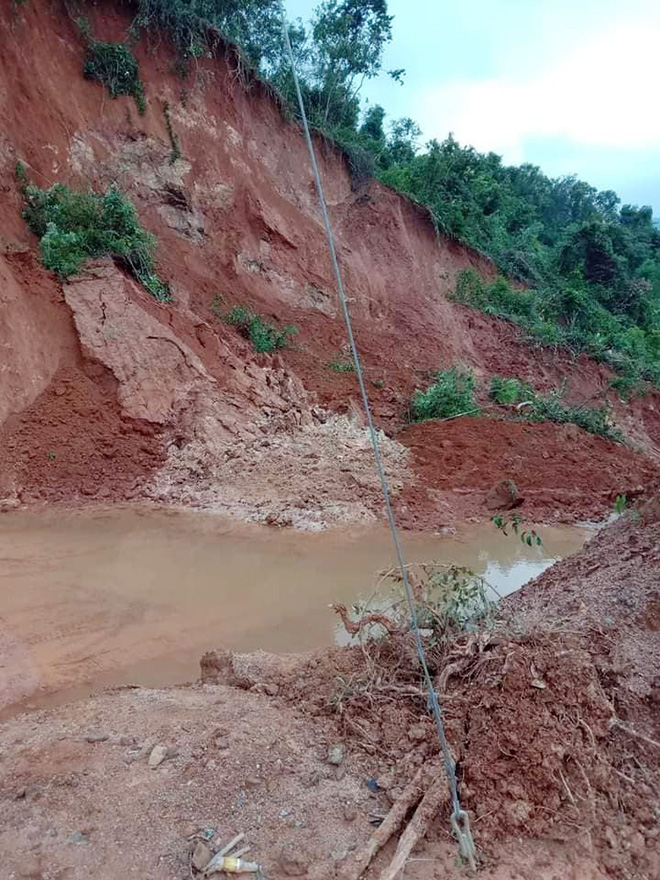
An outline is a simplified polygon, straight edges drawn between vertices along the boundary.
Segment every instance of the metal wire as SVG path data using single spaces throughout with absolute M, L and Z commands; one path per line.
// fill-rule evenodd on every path
M 385 474 L 376 430 L 374 426 L 360 358 L 357 348 L 333 234 L 319 170 L 295 63 L 284 5 L 280 0 L 284 42 L 289 57 L 295 89 L 330 253 L 331 260 L 355 369 L 384 499 L 386 514 L 404 587 L 417 653 L 428 693 L 429 706 L 434 718 L 442 749 L 444 765 L 452 801 L 451 826 L 458 840 L 463 857 L 468 861 L 472 870 L 476 870 L 476 852 L 470 830 L 468 813 L 461 808 L 457 785 L 455 765 L 446 737 L 441 709 L 426 660 L 413 595 L 408 576 L 406 563 L 393 511 L 388 481 Z

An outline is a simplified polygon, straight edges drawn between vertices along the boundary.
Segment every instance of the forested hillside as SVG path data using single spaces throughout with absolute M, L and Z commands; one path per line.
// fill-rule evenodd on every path
M 623 374 L 617 385 L 624 395 L 643 390 L 640 380 L 660 381 L 660 234 L 649 207 L 622 206 L 615 191 L 600 191 L 573 176 L 551 179 L 534 165 L 506 166 L 496 153 L 484 154 L 458 143 L 449 132 L 445 140 L 420 144 L 421 132 L 413 119 L 388 120 L 383 107 L 362 105 L 360 92 L 365 80 L 384 74 L 403 83 L 405 70 L 382 71 L 383 52 L 393 33 L 386 0 L 325 0 L 316 7 L 309 22 L 298 21 L 289 27 L 312 124 L 344 147 L 357 183 L 372 175 L 428 207 L 438 229 L 478 249 L 490 257 L 508 277 L 524 283 L 529 292 L 514 291 L 505 281 L 484 289 L 476 277 L 465 277 L 456 294 L 464 302 L 524 325 L 535 339 L 550 345 L 565 344 L 611 364 Z M 158 26 L 167 30 L 178 47 L 182 76 L 195 58 L 212 51 L 219 34 L 241 45 L 247 62 L 277 89 L 295 113 L 290 69 L 282 48 L 279 1 L 273 0 L 137 0 L 136 29 Z

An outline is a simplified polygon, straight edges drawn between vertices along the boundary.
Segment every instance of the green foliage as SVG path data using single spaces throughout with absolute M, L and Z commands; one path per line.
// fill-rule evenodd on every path
M 495 607 L 488 584 L 482 577 L 465 567 L 435 563 L 422 563 L 415 566 L 415 608 L 420 628 L 426 631 L 430 645 L 442 645 L 466 632 L 473 632 L 484 624 L 492 623 Z M 409 610 L 403 589 L 400 572 L 396 568 L 386 574 L 379 587 L 387 589 L 386 617 L 391 620 L 393 629 L 406 630 L 410 624 Z M 352 610 L 358 619 L 380 609 L 385 603 L 385 596 L 379 596 L 374 607 L 365 602 L 355 603 Z
M 614 512 L 618 515 L 622 515 L 627 510 L 628 506 L 628 500 L 626 494 L 622 494 L 616 496 L 614 507 Z
M 113 186 L 103 194 L 92 192 L 75 192 L 60 183 L 47 190 L 42 190 L 34 186 L 26 186 L 24 190 L 25 200 L 24 218 L 32 230 L 40 239 L 41 252 L 44 265 L 64 278 L 80 272 L 87 259 L 110 255 L 124 265 L 143 286 L 159 300 L 164 302 L 170 299 L 169 288 L 157 275 L 154 262 L 155 238 L 142 227 L 133 204 Z
M 471 372 L 458 367 L 454 367 L 448 370 L 436 372 L 432 376 L 435 382 L 424 391 L 418 390 L 414 393 L 411 404 L 411 416 L 413 421 L 420 421 L 437 418 L 446 418 L 474 411 L 476 407 L 475 398 L 475 380 Z
M 355 366 L 352 360 L 341 360 L 336 360 L 328 363 L 328 367 L 334 372 L 339 373 L 355 373 Z
M 588 432 L 618 442 L 622 441 L 621 433 L 610 421 L 610 409 L 606 406 L 599 408 L 589 408 L 577 406 L 567 406 L 562 401 L 562 395 L 560 390 L 544 396 L 538 395 L 534 396 L 529 407 L 524 408 L 524 417 L 531 422 L 550 421 L 560 424 L 574 424 Z
M 26 186 L 28 182 L 28 178 L 27 171 L 25 164 L 21 161 L 17 160 L 14 167 L 15 178 L 22 187 Z
M 105 43 L 95 40 L 91 35 L 87 21 L 83 19 L 78 19 L 78 24 L 87 46 L 84 74 L 87 79 L 101 82 L 108 90 L 113 99 L 123 95 L 133 96 L 136 101 L 140 115 L 146 112 L 146 102 L 143 85 L 140 78 L 137 60 L 127 46 L 121 44 Z
M 452 136 L 420 146 L 420 127 L 408 117 L 388 122 L 382 106 L 361 107 L 360 91 L 364 82 L 381 74 L 383 54 L 392 37 L 392 20 L 385 0 L 321 0 L 306 23 L 299 20 L 289 29 L 309 121 L 341 145 L 355 182 L 373 175 L 428 208 L 437 230 L 489 256 L 505 276 L 524 282 L 529 290 L 501 278 L 487 285 L 472 271 L 458 278 L 456 299 L 523 327 L 532 343 L 567 347 L 603 361 L 630 381 L 645 380 L 660 384 L 660 232 L 648 207 L 621 206 L 616 192 L 598 190 L 573 176 L 550 179 L 535 165 L 506 166 L 499 155 L 461 146 Z M 238 68 L 250 65 L 279 91 L 297 114 L 291 69 L 281 41 L 279 0 L 134 0 L 137 10 L 132 33 L 159 28 L 170 36 L 184 71 L 192 60 L 213 54 L 221 37 L 241 46 Z M 136 68 L 124 48 L 99 43 L 103 50 L 90 71 L 116 93 L 136 87 Z M 173 159 L 181 152 L 168 120 Z M 403 70 L 392 70 L 388 75 L 401 83 Z
M 142 29 L 160 29 L 168 34 L 176 49 L 181 73 L 186 74 L 190 61 L 212 55 L 218 42 L 218 34 L 228 41 L 240 46 L 249 64 L 257 68 L 261 64 L 272 64 L 282 56 L 278 0 L 136 0 L 138 10 L 131 29 L 136 36 Z
M 223 317 L 226 322 L 236 327 L 241 334 L 252 343 L 255 350 L 260 353 L 270 353 L 287 346 L 291 337 L 298 333 L 298 328 L 293 325 L 289 325 L 280 330 L 268 323 L 260 316 L 241 306 L 235 306 Z
M 492 400 L 498 404 L 509 406 L 520 403 L 519 412 L 520 418 L 533 422 L 550 421 L 560 424 L 574 424 L 590 433 L 608 438 L 621 443 L 622 436 L 619 430 L 611 423 L 609 407 L 594 408 L 566 405 L 563 401 L 563 388 L 546 395 L 539 395 L 530 384 L 515 378 L 506 378 L 492 376 L 489 393 Z
M 513 405 L 529 399 L 535 395 L 530 384 L 514 378 L 504 378 L 496 375 L 492 377 L 489 394 L 492 400 L 501 405 Z
M 522 517 L 517 512 L 510 514 L 497 514 L 490 519 L 496 527 L 506 536 L 510 533 L 507 531 L 510 527 L 514 534 L 520 538 L 521 542 L 529 546 L 541 546 L 543 543 L 541 536 L 537 533 L 535 529 L 525 530 L 521 528 L 523 521 Z
M 635 376 L 627 375 L 610 380 L 609 386 L 615 391 L 622 401 L 629 402 L 635 398 L 645 396 L 647 392 L 645 383 Z

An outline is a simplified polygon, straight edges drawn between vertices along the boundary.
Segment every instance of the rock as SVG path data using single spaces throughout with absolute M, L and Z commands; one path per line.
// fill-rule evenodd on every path
M 328 763 L 332 765 L 339 766 L 343 762 L 344 758 L 345 750 L 343 745 L 334 745 L 329 748 L 328 753 L 327 759 Z
M 395 779 L 394 774 L 390 773 L 386 773 L 377 777 L 377 784 L 380 789 L 385 790 L 391 789 L 395 784 Z
M 291 847 L 285 847 L 280 853 L 278 861 L 280 867 L 285 875 L 290 876 L 305 876 L 307 873 L 307 866 L 304 860 L 299 853 Z
M 501 510 L 509 510 L 519 506 L 523 500 L 519 495 L 516 484 L 511 479 L 506 479 L 500 481 L 493 486 L 487 494 L 485 500 L 486 507 L 490 510 L 494 511 Z
M 0 513 L 6 513 L 18 509 L 20 506 L 20 501 L 16 498 L 5 498 L 0 500 Z
M 119 739 L 119 745 L 124 746 L 132 746 L 136 745 L 137 741 L 135 737 L 125 735 L 121 735 Z
M 323 776 L 322 772 L 319 770 L 315 770 L 310 773 L 307 783 L 309 787 L 313 787 L 319 784 Z
M 420 742 L 426 739 L 427 735 L 427 726 L 422 723 L 419 723 L 411 726 L 407 733 L 409 739 L 413 742 Z
M 91 733 L 86 736 L 86 741 L 89 743 L 98 743 L 106 741 L 109 739 L 109 734 L 105 733 Z
M 348 822 L 353 822 L 357 818 L 358 812 L 356 805 L 352 803 L 347 803 L 344 807 L 343 813 L 344 819 Z
M 344 764 L 337 766 L 336 765 L 334 774 L 337 781 L 341 781 L 344 777 L 346 773 L 346 769 Z
M 148 766 L 153 769 L 160 765 L 165 760 L 168 755 L 168 748 L 162 744 L 157 744 L 152 749 L 148 759 Z
M 343 861 L 347 858 L 349 853 L 348 849 L 341 849 L 343 850 L 338 850 L 331 852 L 331 857 L 334 862 L 339 862 Z
M 192 866 L 198 871 L 203 871 L 210 861 L 213 856 L 212 850 L 202 841 L 197 841 L 192 854 Z

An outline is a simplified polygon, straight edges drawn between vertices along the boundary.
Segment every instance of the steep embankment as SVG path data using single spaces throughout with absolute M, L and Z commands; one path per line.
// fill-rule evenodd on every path
M 1 115 L 0 268 L 2 307 L 0 314 L 0 442 L 3 452 L 0 492 L 6 506 L 39 499 L 60 500 L 146 498 L 222 509 L 250 519 L 312 527 L 335 521 L 369 520 L 381 503 L 359 414 L 355 376 L 331 372 L 327 363 L 344 357 L 344 337 L 304 143 L 298 130 L 259 84 L 242 82 L 230 58 L 200 61 L 184 83 L 173 72 L 173 57 L 163 41 L 136 46 L 147 97 L 147 114 L 141 117 L 132 98 L 111 99 L 101 86 L 82 78 L 84 49 L 76 26 L 61 5 L 32 2 L 5 14 L 0 27 Z M 461 361 L 483 377 L 496 372 L 531 380 L 541 389 L 569 382 L 569 396 L 581 401 L 607 393 L 607 371 L 585 360 L 526 346 L 515 329 L 448 302 L 458 270 L 471 266 L 492 277 L 492 265 L 448 239 L 438 241 L 423 211 L 373 182 L 354 189 L 344 161 L 330 145 L 318 142 L 321 166 L 378 424 L 388 431 L 402 426 L 411 389 L 424 383 L 424 372 Z M 650 457 L 576 430 L 473 419 L 408 428 L 383 444 L 404 525 L 436 527 L 482 510 L 484 495 L 499 477 L 514 478 L 531 515 L 564 518 L 601 514 L 618 492 L 634 493 L 657 475 Z M 19 158 L 40 187 L 57 182 L 101 189 L 115 182 L 136 204 L 143 224 L 158 236 L 160 274 L 171 282 L 174 302 L 161 306 L 110 262 L 93 265 L 84 277 L 63 284 L 40 266 L 36 243 L 21 218 L 21 198 L 12 170 Z M 294 346 L 278 355 L 259 355 L 211 310 L 214 301 L 222 311 L 244 303 L 277 323 L 299 326 Z M 660 442 L 659 396 L 654 394 L 617 413 L 628 435 L 654 455 Z M 105 40 L 122 41 L 130 18 L 100 3 L 88 10 L 93 34 Z M 182 156 L 174 161 L 164 110 L 166 104 Z

